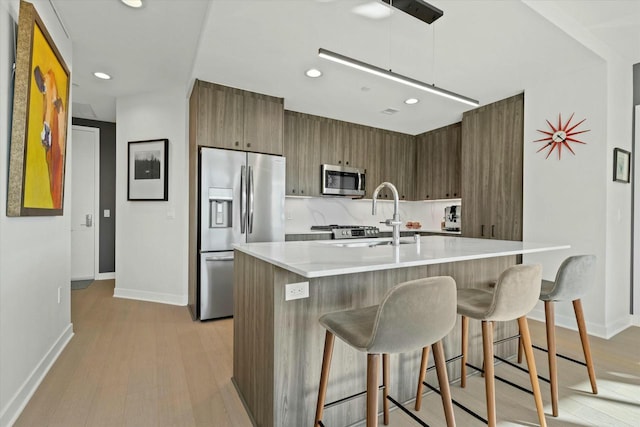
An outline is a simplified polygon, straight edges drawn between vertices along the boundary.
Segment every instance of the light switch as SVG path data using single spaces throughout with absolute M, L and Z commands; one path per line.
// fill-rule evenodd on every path
M 103 216 L 105 218 L 109 218 L 110 216 L 110 210 L 108 209 L 104 209 Z

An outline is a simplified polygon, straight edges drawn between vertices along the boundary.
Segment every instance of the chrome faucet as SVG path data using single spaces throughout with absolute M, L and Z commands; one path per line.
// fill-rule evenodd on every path
M 393 246 L 399 246 L 400 242 L 400 226 L 402 223 L 399 216 L 399 199 L 398 192 L 396 188 L 392 183 L 388 182 L 383 182 L 377 187 L 373 193 L 372 200 L 372 215 L 376 215 L 376 203 L 379 192 L 382 188 L 387 187 L 392 191 L 394 200 L 394 213 L 392 219 L 388 219 L 383 222 L 382 223 L 393 227 L 392 238 L 392 242 Z

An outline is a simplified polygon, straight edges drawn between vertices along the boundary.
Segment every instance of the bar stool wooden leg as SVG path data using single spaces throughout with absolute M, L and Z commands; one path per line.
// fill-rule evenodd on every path
M 523 344 L 533 392 L 539 421 L 541 427 L 546 427 L 546 422 L 542 400 L 541 393 L 537 376 L 537 370 L 534 357 L 527 320 L 525 316 L 518 318 L 518 322 Z
M 390 383 L 389 376 L 389 358 L 390 358 L 389 354 L 383 354 L 382 360 L 383 368 L 383 405 L 384 421 L 384 425 L 389 425 L 389 407 L 388 392 L 388 388 Z
M 432 345 L 435 365 L 437 374 L 446 422 L 448 427 L 455 427 L 455 421 L 448 378 L 447 370 L 442 341 L 438 341 Z
M 316 411 L 314 426 L 318 426 L 319 421 L 322 420 L 329 374 L 332 356 L 334 340 L 334 335 L 327 330 L 326 332 L 324 350 L 319 389 Z
M 378 427 L 378 386 L 379 364 L 379 354 L 367 354 L 367 405 L 366 427 Z
M 522 363 L 523 349 L 521 336 L 518 339 L 518 348 L 517 359 L 517 363 L 520 364 Z M 520 331 L 519 332 L 520 334 Z
M 558 392 L 557 369 L 556 344 L 555 333 L 555 326 L 554 305 L 554 301 L 544 301 L 545 309 L 546 333 L 547 337 L 548 357 L 550 383 L 552 410 L 553 417 L 558 417 Z
M 425 378 L 427 369 L 429 350 L 429 346 L 423 348 L 422 353 L 421 364 L 417 389 L 416 395 L 415 410 L 418 411 L 421 409 L 422 396 L 423 386 L 423 382 Z
M 460 384 L 462 388 L 466 388 L 466 368 L 467 358 L 468 338 L 469 318 L 463 315 L 461 319 L 462 321 L 462 336 L 461 351 L 462 355 L 461 368 L 461 379 Z
M 482 321 L 483 350 L 485 365 L 485 378 L 486 400 L 488 424 L 489 427 L 496 427 L 496 408 L 495 395 L 494 372 L 493 332 L 492 322 L 488 321 Z
M 485 375 L 485 360 L 483 360 L 482 364 L 482 368 L 481 377 L 484 377 Z M 492 322 L 492 330 L 493 334 L 492 337 L 495 337 L 495 333 L 496 323 L 494 322 Z
M 598 394 L 595 372 L 591 354 L 589 341 L 587 333 L 581 301 L 580 299 L 575 299 L 573 303 L 574 310 L 581 340 L 589 377 L 593 394 Z

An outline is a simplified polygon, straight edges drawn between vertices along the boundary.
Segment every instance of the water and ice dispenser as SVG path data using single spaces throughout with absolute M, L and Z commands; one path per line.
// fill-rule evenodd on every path
M 231 188 L 220 188 L 210 187 L 208 191 L 209 207 L 209 228 L 232 228 L 233 198 L 233 193 Z

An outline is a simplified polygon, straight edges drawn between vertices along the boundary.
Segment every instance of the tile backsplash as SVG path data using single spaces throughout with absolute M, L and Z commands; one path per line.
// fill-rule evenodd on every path
M 350 225 L 361 225 L 378 226 L 381 231 L 391 231 L 391 228 L 379 223 L 393 216 L 393 201 L 385 200 L 377 200 L 377 215 L 373 216 L 371 212 L 372 206 L 372 199 L 355 199 L 336 197 L 316 197 L 312 198 L 292 197 L 285 197 L 285 233 L 290 234 L 303 234 L 309 232 L 312 225 L 327 225 L 331 224 Z M 409 221 L 420 222 L 424 231 L 439 231 L 444 215 L 444 210 L 446 206 L 462 204 L 460 199 L 452 199 L 450 200 L 420 201 L 403 201 L 399 203 L 400 218 L 404 225 Z M 407 230 L 403 225 L 402 230 Z

